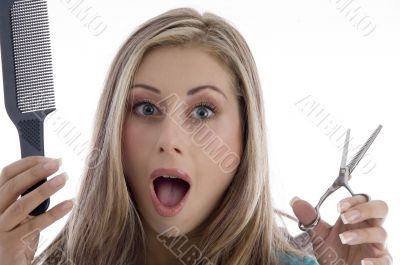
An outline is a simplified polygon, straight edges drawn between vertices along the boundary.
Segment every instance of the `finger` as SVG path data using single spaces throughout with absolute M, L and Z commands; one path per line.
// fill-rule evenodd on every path
M 33 209 L 34 209 L 41 203 L 59 190 L 64 186 L 67 179 L 66 172 L 53 178 L 49 181 L 44 183 L 34 190 L 13 203 L 10 207 L 8 207 L 5 211 L 0 217 L 0 231 L 9 231 L 13 229 L 25 219 Z
M 350 208 L 355 206 L 356 205 L 367 202 L 367 198 L 361 195 L 357 195 L 355 196 L 348 197 L 346 198 L 341 200 L 337 205 L 338 212 L 341 213 L 348 210 Z
M 71 210 L 74 204 L 72 200 L 67 200 L 55 206 L 48 211 L 35 217 L 31 220 L 22 225 L 15 229 L 16 235 L 24 244 L 27 238 L 32 237 L 32 234 L 37 234 L 44 229 L 59 219 L 60 219 Z
M 389 255 L 384 255 L 384 256 L 377 258 L 366 258 L 362 260 L 362 265 L 392 265 L 393 263 L 393 258 Z
M 14 202 L 17 200 L 20 195 L 32 186 L 42 180 L 46 178 L 57 171 L 61 163 L 61 159 L 52 159 L 49 161 L 48 159 L 40 163 L 10 179 L 2 186 L 0 188 L 0 196 L 2 199 L 0 202 L 0 215 L 6 209 Z
M 372 219 L 376 219 L 374 225 L 381 225 L 384 221 L 388 213 L 388 207 L 387 203 L 381 200 L 374 200 L 360 204 L 358 204 L 348 209 L 348 210 L 341 214 L 342 219 L 344 224 L 353 224 L 361 222 L 365 220 Z
M 291 203 L 293 211 L 296 216 L 301 223 L 306 226 L 310 224 L 314 221 L 317 216 L 317 213 L 314 207 L 306 201 L 298 198 L 299 197 L 296 197 L 292 199 Z M 318 223 L 314 228 L 307 231 L 312 237 L 316 236 L 325 237 L 329 231 L 331 227 L 330 225 L 321 219 Z
M 49 158 L 41 156 L 29 156 L 24 158 L 23 158 L 12 163 L 3 168 L 0 174 L 0 187 L 10 179 L 19 174 L 42 162 L 51 160 Z
M 34 218 L 34 216 L 28 215 L 27 215 L 25 219 L 22 221 L 21 221 L 20 225 L 21 225 L 29 221 Z
M 372 227 L 364 228 L 349 230 L 340 234 L 339 233 L 340 240 L 341 240 L 343 244 L 354 245 L 365 243 L 372 243 L 376 244 L 377 247 L 382 250 L 386 248 L 387 233 L 385 229 L 379 226 L 377 227 Z

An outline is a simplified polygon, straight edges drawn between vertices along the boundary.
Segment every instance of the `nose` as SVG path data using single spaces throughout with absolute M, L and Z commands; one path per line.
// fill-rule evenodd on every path
M 166 114 L 162 122 L 160 129 L 158 140 L 158 148 L 159 152 L 174 153 L 182 154 L 183 148 L 188 144 L 187 140 L 188 136 L 185 132 L 182 126 L 182 122 L 178 115 L 170 115 Z

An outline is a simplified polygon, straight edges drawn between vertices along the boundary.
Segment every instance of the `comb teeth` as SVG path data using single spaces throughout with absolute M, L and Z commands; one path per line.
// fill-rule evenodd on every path
M 17 102 L 18 109 L 23 113 L 43 110 L 51 108 L 55 108 L 54 91 L 49 27 L 47 12 L 47 5 L 45 1 L 37 0 L 26 1 L 26 0 L 15 1 L 11 9 L 11 19 L 12 29 L 13 49 L 15 69 Z

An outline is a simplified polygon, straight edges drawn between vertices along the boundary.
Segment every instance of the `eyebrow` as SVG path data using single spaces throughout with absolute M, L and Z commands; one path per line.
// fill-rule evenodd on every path
M 227 98 L 225 94 L 222 90 L 215 86 L 211 85 L 202 85 L 190 89 L 189 91 L 188 89 L 187 95 L 192 95 L 199 92 L 200 91 L 206 89 L 211 89 L 223 95 L 226 100 L 227 100 Z M 140 87 L 148 90 L 153 92 L 157 94 L 161 94 L 161 91 L 158 89 L 152 86 L 145 84 L 136 84 L 130 89 L 133 89 L 137 87 Z

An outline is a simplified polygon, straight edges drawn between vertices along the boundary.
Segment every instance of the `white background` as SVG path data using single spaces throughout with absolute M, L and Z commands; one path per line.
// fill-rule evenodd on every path
M 341 146 L 344 140 L 340 136 L 347 128 L 351 128 L 350 159 L 358 145 L 363 144 L 378 125 L 382 124 L 383 128 L 365 157 L 354 172 L 350 185 L 354 191 L 368 193 L 372 198 L 387 201 L 390 210 L 384 226 L 389 233 L 388 244 L 397 265 L 400 256 L 398 250 L 400 245 L 396 239 L 400 234 L 399 221 L 399 165 L 397 161 L 400 145 L 400 128 L 398 120 L 400 109 L 398 102 L 400 51 L 400 4 L 396 1 L 384 1 L 306 0 L 266 1 L 262 4 L 255 1 L 202 1 L 201 5 L 194 1 L 150 1 L 60 0 L 48 2 L 49 12 L 57 110 L 45 123 L 45 144 L 46 156 L 63 158 L 63 165 L 60 172 L 65 171 L 70 175 L 65 187 L 51 198 L 51 207 L 66 199 L 74 197 L 78 189 L 85 157 L 85 147 L 91 135 L 95 110 L 111 60 L 122 43 L 139 24 L 169 9 L 177 7 L 192 7 L 201 12 L 210 11 L 222 16 L 234 25 L 246 39 L 256 60 L 264 94 L 268 131 L 270 168 L 273 198 L 277 207 L 292 213 L 288 203 L 295 194 L 315 205 L 337 175 L 341 156 Z M 19 142 L 16 129 L 6 114 L 5 107 L 0 107 L 1 138 L 0 167 L 4 166 L 20 158 Z M 350 194 L 341 189 L 324 203 L 321 210 L 323 218 L 332 224 L 340 216 L 336 211 L 336 202 Z M 39 252 L 48 244 L 65 223 L 66 216 L 42 232 Z M 295 223 L 289 221 L 288 225 L 294 234 L 301 232 Z M 335 125 L 339 129 L 337 133 L 329 136 Z M 0 104 L 4 106 L 3 94 L 0 92 Z M 86 19 L 82 11 L 88 9 Z

